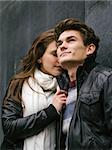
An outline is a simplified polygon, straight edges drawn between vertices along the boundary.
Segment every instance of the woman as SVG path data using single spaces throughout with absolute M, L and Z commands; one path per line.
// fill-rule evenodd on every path
M 55 150 L 56 146 L 56 120 L 59 119 L 60 112 L 63 106 L 66 102 L 66 95 L 63 90 L 57 90 L 57 83 L 56 76 L 60 75 L 62 71 L 57 59 L 56 50 L 56 44 L 53 30 L 50 30 L 39 35 L 33 43 L 31 48 L 23 59 L 21 65 L 21 71 L 14 76 L 10 81 L 3 103 L 2 112 L 2 119 L 4 135 L 4 140 L 2 146 L 2 150 Z

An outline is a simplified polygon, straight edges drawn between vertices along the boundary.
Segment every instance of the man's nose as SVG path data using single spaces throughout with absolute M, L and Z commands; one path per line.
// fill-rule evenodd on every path
M 67 42 L 65 40 L 60 46 L 61 51 L 65 50 L 66 48 L 67 50 Z

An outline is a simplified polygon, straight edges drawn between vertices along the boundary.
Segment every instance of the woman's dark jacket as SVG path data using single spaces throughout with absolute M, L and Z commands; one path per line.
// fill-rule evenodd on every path
M 23 110 L 22 105 L 18 103 L 11 99 L 8 99 L 6 104 L 2 109 L 2 117 L 4 136 L 4 140 L 2 144 L 1 150 L 23 150 L 23 145 L 24 139 L 37 134 L 39 133 L 52 122 L 56 120 L 57 119 L 59 119 L 59 115 L 56 110 L 52 104 L 47 108 L 43 110 L 38 112 L 38 113 L 30 115 L 31 116 L 23 117 Z
M 99 65 L 96 66 L 94 65 L 89 68 L 88 67 L 88 66 L 78 68 L 77 75 L 77 83 L 78 93 L 76 105 L 72 119 L 70 124 L 68 140 L 68 150 L 112 150 L 112 68 L 106 67 Z

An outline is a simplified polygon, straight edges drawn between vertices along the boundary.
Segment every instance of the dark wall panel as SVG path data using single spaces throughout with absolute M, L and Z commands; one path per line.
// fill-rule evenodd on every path
M 91 2 L 89 1 L 85 3 L 85 22 L 91 26 L 96 32 L 96 33 L 100 38 L 100 46 L 98 50 L 97 61 L 98 62 L 112 67 L 112 1 L 104 0 L 106 1 L 95 1 Z

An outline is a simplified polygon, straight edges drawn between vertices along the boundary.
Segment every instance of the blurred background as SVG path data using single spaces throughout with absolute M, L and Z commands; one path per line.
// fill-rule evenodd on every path
M 16 73 L 19 61 L 24 55 L 29 48 L 30 48 L 33 41 L 38 34 L 51 28 L 59 21 L 66 18 L 71 17 L 79 19 L 86 23 L 95 30 L 97 35 L 99 36 L 101 40 L 96 61 L 108 66 L 112 67 L 112 11 L 112 2 L 108 0 L 99 0 L 101 1 L 95 0 L 96 1 L 91 0 L 87 1 L 88 0 L 82 1 L 68 1 L 64 0 L 60 1 L 25 1 L 12 0 L 8 1 L 0 1 L 0 116 L 1 116 L 1 109 L 2 102 L 7 86 L 9 80 L 12 75 Z M 3 134 L 1 121 L 1 117 L 0 118 L 0 146 L 3 139 Z

